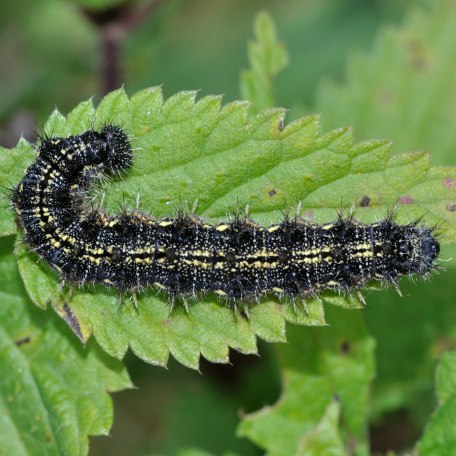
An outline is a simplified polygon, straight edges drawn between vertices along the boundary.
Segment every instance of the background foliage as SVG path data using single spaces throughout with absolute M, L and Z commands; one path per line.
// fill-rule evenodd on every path
M 315 328 L 287 327 L 288 345 L 260 346 L 261 359 L 230 353 L 232 366 L 200 365 L 202 376 L 171 361 L 167 371 L 154 368 L 128 356 L 124 361 L 137 389 L 115 395 L 116 420 L 110 438 L 92 439 L 91 454 L 161 453 L 170 454 L 204 454 L 183 449 L 193 447 L 219 454 L 233 450 L 241 454 L 259 454 L 252 441 L 274 454 L 327 454 L 330 448 L 337 454 L 345 454 L 347 435 L 354 440 L 357 454 L 366 454 L 364 417 L 369 413 L 371 426 L 370 444 L 375 451 L 413 447 L 436 405 L 433 389 L 434 366 L 441 353 L 454 345 L 456 317 L 452 300 L 454 275 L 452 262 L 445 265 L 450 270 L 427 283 L 403 284 L 404 299 L 391 292 L 369 294 L 367 310 L 361 312 L 329 307 L 326 318 L 332 327 Z M 454 164 L 455 134 L 451 124 L 454 115 L 456 90 L 452 64 L 456 50 L 455 9 L 451 1 L 440 1 L 411 8 L 408 2 L 325 1 L 321 2 L 177 2 L 160 2 L 147 19 L 130 28 L 121 49 L 125 88 L 130 95 L 142 88 L 164 83 L 165 96 L 184 89 L 202 88 L 200 95 L 225 92 L 225 102 L 242 96 L 255 102 L 255 109 L 276 105 L 290 107 L 288 119 L 322 111 L 325 130 L 351 124 L 357 139 L 392 138 L 395 152 L 425 148 L 431 150 L 432 164 Z M 33 137 L 34 120 L 42 125 L 56 104 L 63 113 L 95 93 L 99 99 L 108 81 L 97 75 L 101 64 L 99 43 L 108 44 L 112 24 L 102 17 L 106 7 L 122 6 L 122 2 L 99 2 L 21 1 L 0 12 L 1 36 L 0 58 L 8 64 L 0 76 L 1 141 L 5 145 L 15 145 L 20 130 Z M 29 360 L 27 370 L 42 398 L 56 393 L 49 389 L 81 357 L 92 357 L 92 372 L 81 377 L 99 378 L 101 391 L 113 391 L 130 385 L 125 372 L 92 343 L 84 351 L 68 329 L 50 314 L 33 309 L 15 271 L 0 281 L 4 302 L 15 302 L 15 315 L 1 317 L 3 325 L 10 332 L 3 337 L 2 389 L 5 401 L 19 396 L 11 375 L 22 367 L 9 364 Z M 452 353 L 446 354 L 437 373 L 439 405 L 418 448 L 424 454 L 436 454 L 454 444 L 443 430 L 454 423 Z M 83 406 L 68 419 L 69 427 L 80 431 L 61 440 L 73 444 L 66 454 L 84 454 L 86 434 L 106 433 L 110 423 L 109 400 L 105 399 L 95 410 L 105 410 L 103 423 L 89 425 Z M 263 15 L 256 23 L 256 44 L 249 45 L 247 61 L 246 42 L 252 39 L 252 19 L 260 7 L 267 6 L 275 19 L 281 43 L 277 44 Z M 70 388 L 76 396 L 68 398 L 68 387 L 59 392 L 64 410 L 90 392 Z M 12 270 L 12 238 L 6 238 L 2 244 L 5 269 Z M 246 416 L 238 427 L 239 417 L 276 401 L 280 390 L 279 365 L 284 389 L 278 405 Z M 60 412 L 56 410 L 46 420 L 48 429 L 55 431 Z M 312 402 L 317 395 L 313 410 L 294 410 L 301 401 Z M 21 332 L 32 330 L 33 344 L 22 343 Z M 59 359 L 55 347 L 74 355 Z M 29 418 L 32 409 L 18 408 Z M 332 390 L 342 391 L 341 397 L 333 398 Z M 12 434 L 1 432 L 2 443 Z M 31 424 L 23 420 L 24 435 Z M 447 248 L 442 257 L 454 256 Z M 383 24 L 401 24 L 397 29 Z M 24 445 L 24 454 L 34 454 Z M 145 2 L 131 2 L 137 8 Z M 90 369 L 88 361 L 80 369 Z

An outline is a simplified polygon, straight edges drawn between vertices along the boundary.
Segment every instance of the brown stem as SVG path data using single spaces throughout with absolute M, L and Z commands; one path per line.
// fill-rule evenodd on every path
M 100 29 L 102 61 L 101 74 L 101 89 L 103 95 L 121 86 L 122 74 L 120 51 L 122 45 L 124 32 L 115 24 L 111 24 Z
M 153 14 L 160 5 L 163 0 L 150 0 L 150 1 L 134 8 L 129 1 L 117 7 L 99 11 L 84 9 L 82 11 L 98 29 L 101 43 L 101 58 L 102 62 L 101 69 L 101 89 L 102 95 L 120 87 L 123 81 L 121 58 L 121 49 L 124 41 L 129 31 Z

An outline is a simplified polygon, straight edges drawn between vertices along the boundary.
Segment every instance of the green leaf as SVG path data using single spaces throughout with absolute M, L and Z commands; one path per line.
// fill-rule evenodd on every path
M 22 277 L 25 289 L 36 305 L 43 309 L 45 309 L 56 293 L 56 285 L 55 278 L 52 274 L 48 274 L 48 267 L 44 262 L 36 260 L 36 257 L 30 255 L 28 250 L 23 242 L 17 242 L 14 250 L 16 255 L 19 271 Z
M 241 74 L 240 89 L 241 97 L 252 102 L 251 112 L 256 113 L 275 105 L 272 80 L 276 76 L 288 65 L 288 53 L 286 47 L 277 39 L 275 26 L 271 16 L 265 10 L 257 14 L 254 24 L 255 41 L 248 44 L 248 56 L 251 69 L 243 71 Z
M 432 417 L 423 436 L 420 440 L 418 446 L 420 456 L 437 456 L 454 454 L 456 451 L 456 435 L 454 431 L 456 427 L 456 352 L 447 352 L 442 357 L 439 363 L 436 374 L 437 394 L 439 405 Z
M 130 100 L 123 90 L 112 92 L 102 100 L 96 111 L 89 101 L 78 106 L 65 118 L 55 111 L 47 125 L 54 135 L 76 134 L 91 125 L 120 124 L 130 135 L 135 153 L 133 168 L 120 180 L 108 182 L 102 189 L 105 193 L 104 203 L 108 211 L 118 212 L 121 205 L 134 206 L 140 193 L 140 207 L 156 216 L 172 216 L 173 208 L 192 205 L 198 200 L 197 214 L 214 221 L 223 219 L 239 205 L 249 204 L 251 217 L 265 224 L 280 221 L 287 206 L 301 201 L 304 208 L 303 216 L 317 222 L 333 220 L 342 201 L 358 204 L 370 197 L 370 206 L 357 209 L 356 215 L 365 222 L 383 218 L 400 196 L 407 196 L 397 213 L 398 222 L 407 222 L 427 211 L 426 222 L 431 225 L 442 219 L 446 199 L 451 190 L 442 183 L 447 179 L 456 179 L 456 169 L 432 169 L 425 153 L 418 152 L 390 158 L 390 145 L 384 141 L 374 141 L 353 145 L 351 130 L 343 129 L 321 134 L 318 117 L 313 116 L 298 120 L 284 127 L 284 109 L 269 109 L 249 119 L 245 102 L 236 102 L 221 106 L 220 96 L 209 96 L 195 102 L 196 92 L 181 92 L 164 101 L 159 87 L 137 92 Z M 287 303 L 268 298 L 251 307 L 248 321 L 209 295 L 189 304 L 189 314 L 178 304 L 172 312 L 166 297 L 149 290 L 139 295 L 137 311 L 129 297 L 119 298 L 117 291 L 98 287 L 59 291 L 57 274 L 18 247 L 17 251 L 19 268 L 31 300 L 42 307 L 49 300 L 83 342 L 92 334 L 107 353 L 121 359 L 129 347 L 139 357 L 151 363 L 165 365 L 170 353 L 184 365 L 197 369 L 200 355 L 214 362 L 227 362 L 229 346 L 245 353 L 256 353 L 256 335 L 270 341 L 284 341 L 284 319 L 295 323 L 314 326 L 324 324 L 323 301 L 345 307 L 361 308 L 360 301 L 324 293 L 322 299 L 299 303 L 297 311 Z M 441 226 L 442 236 L 449 240 L 455 237 L 456 213 Z M 13 217 L 8 210 L 4 217 Z M 8 178 L 0 174 L 0 181 Z
M 3 399 L 0 403 L 0 446 L 2 454 L 21 455 L 85 455 L 88 450 L 88 435 L 107 434 L 112 423 L 112 403 L 108 394 L 131 386 L 128 376 L 121 364 L 106 355 L 93 342 L 83 347 L 73 338 L 64 323 L 50 312 L 44 312 L 32 306 L 23 287 L 12 253 L 13 243 L 11 237 L 0 240 L 0 274 L 2 278 L 0 285 L 0 364 L 2 368 L 0 388 Z
M 301 454 L 333 454 L 323 451 L 338 450 L 335 454 L 345 454 L 343 448 L 348 452 L 349 447 L 356 449 L 356 454 L 366 454 L 366 424 L 369 387 L 374 375 L 374 340 L 367 334 L 360 313 L 356 312 L 348 312 L 335 308 L 330 308 L 329 320 L 334 325 L 329 328 L 308 328 L 290 327 L 288 333 L 288 344 L 279 346 L 278 353 L 282 366 L 283 384 L 281 397 L 276 404 L 246 416 L 238 427 L 238 434 L 249 438 L 273 456 L 296 454 L 299 446 Z M 339 407 L 345 419 L 338 425 Z
M 25 140 L 21 140 L 15 149 L 7 149 L 0 146 L 0 191 L 4 194 L 0 196 L 0 236 L 7 236 L 16 233 L 15 217 L 10 198 L 12 190 L 23 177 L 27 168 L 34 159 L 35 154 L 33 148 Z

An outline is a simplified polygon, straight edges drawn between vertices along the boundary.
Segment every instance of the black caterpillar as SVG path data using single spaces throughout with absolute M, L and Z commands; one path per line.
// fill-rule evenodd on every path
M 436 267 L 435 262 L 439 252 L 439 243 L 433 235 L 433 229 L 416 224 L 398 225 L 390 216 L 378 223 L 364 224 L 341 216 L 334 222 L 321 225 L 313 224 L 298 218 L 266 227 L 261 226 L 246 218 L 237 218 L 229 222 L 212 225 L 194 216 L 154 219 L 136 210 L 109 217 L 103 210 L 89 210 L 83 198 L 91 183 L 101 176 L 125 172 L 132 165 L 132 149 L 126 134 L 119 126 L 107 125 L 99 132 L 90 130 L 78 136 L 42 138 L 36 160 L 27 170 L 25 176 L 13 192 L 13 205 L 22 225 L 28 245 L 67 281 L 78 284 L 101 283 L 133 292 L 151 286 L 167 291 L 171 297 L 184 297 L 209 292 L 235 300 L 255 299 L 265 293 L 307 297 L 326 289 L 349 292 L 358 289 L 372 279 L 395 285 L 400 276 L 411 274 L 426 276 Z

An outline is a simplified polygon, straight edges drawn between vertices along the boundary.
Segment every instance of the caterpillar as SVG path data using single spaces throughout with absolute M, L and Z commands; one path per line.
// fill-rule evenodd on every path
M 402 225 L 396 223 L 391 216 L 377 223 L 365 224 L 340 215 L 335 221 L 319 225 L 299 218 L 288 218 L 277 224 L 262 226 L 246 217 L 212 225 L 193 215 L 183 215 L 173 218 L 153 218 L 139 211 L 124 211 L 119 215 L 109 215 L 100 209 L 89 209 L 84 196 L 94 181 L 101 176 L 125 173 L 132 164 L 132 149 L 126 132 L 116 125 L 107 125 L 99 131 L 89 130 L 77 136 L 42 138 L 37 149 L 36 160 L 27 170 L 24 177 L 13 191 L 12 202 L 23 229 L 25 242 L 66 281 L 77 284 L 100 283 L 133 292 L 152 286 L 168 293 L 171 298 L 193 296 L 209 292 L 234 300 L 251 300 L 268 293 L 293 297 L 315 295 L 324 290 L 347 292 L 361 288 L 370 280 L 395 285 L 401 276 L 415 274 L 426 277 L 435 266 L 440 246 L 431 228 L 414 223 Z

